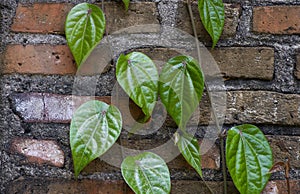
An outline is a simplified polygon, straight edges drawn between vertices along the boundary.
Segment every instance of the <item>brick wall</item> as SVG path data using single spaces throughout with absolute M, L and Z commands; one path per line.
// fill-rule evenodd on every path
M 85 168 L 77 182 L 74 178 L 68 137 L 70 119 L 74 109 L 72 98 L 76 76 L 76 68 L 73 57 L 66 45 L 63 28 L 66 15 L 73 5 L 84 1 L 54 0 L 7 0 L 0 2 L 1 14 L 1 25 L 0 29 L 1 45 L 0 69 L 1 73 L 0 156 L 0 193 L 132 193 L 121 177 L 120 169 L 97 159 Z M 300 35 L 300 2 L 296 0 L 266 0 L 262 1 L 224 0 L 226 13 L 225 30 L 215 50 L 211 51 L 225 79 L 227 106 L 224 129 L 242 123 L 252 123 L 260 127 L 268 137 L 273 150 L 275 162 L 290 159 L 291 168 L 290 172 L 292 193 L 300 193 Z M 176 1 L 161 0 L 163 1 L 134 1 L 126 14 L 120 1 L 109 1 L 104 4 L 107 21 L 107 33 L 109 34 L 129 26 L 141 24 L 161 24 L 176 27 L 189 33 L 192 31 L 185 2 L 180 0 Z M 196 173 L 184 160 L 180 155 L 168 163 L 172 179 L 172 193 L 204 193 L 208 192 Z M 149 148 L 165 142 L 174 128 L 174 123 L 168 118 L 159 131 L 145 137 L 128 137 L 125 130 L 118 142 L 136 149 Z M 220 153 L 218 141 L 203 157 L 204 177 L 216 192 L 222 193 L 222 177 L 220 169 Z M 115 81 L 114 74 L 114 65 L 112 61 L 97 79 L 96 97 L 109 103 Z M 202 133 L 209 121 L 209 106 L 205 95 L 200 106 L 200 113 L 199 126 L 195 126 L 197 136 L 201 142 Z M 278 172 L 273 174 L 265 193 L 272 193 L 270 190 L 279 190 L 273 193 L 287 193 L 283 172 Z M 138 48 L 150 56 L 160 60 L 166 60 L 177 53 L 167 48 L 153 48 Z M 196 19 L 199 40 L 208 47 L 212 44 L 197 15 Z M 90 98 L 88 84 L 92 78 L 88 76 L 81 79 L 86 90 L 79 92 L 85 97 L 75 97 L 80 104 Z M 132 115 L 137 118 L 141 111 L 131 104 Z M 230 193 L 237 193 L 231 181 L 229 180 Z M 101 6 L 101 2 L 89 0 L 84 2 L 92 2 Z M 194 3 L 193 10 L 197 14 L 197 7 Z M 199 115 L 194 115 L 198 119 Z

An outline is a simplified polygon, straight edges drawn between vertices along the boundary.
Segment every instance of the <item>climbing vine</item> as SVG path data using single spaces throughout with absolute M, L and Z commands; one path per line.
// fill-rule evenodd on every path
M 198 106 L 202 97 L 205 84 L 205 78 L 197 59 L 183 55 L 174 57 L 168 60 L 159 75 L 155 64 L 148 56 L 140 52 L 132 52 L 125 55 L 121 53 L 116 64 L 116 77 L 119 84 L 136 105 L 140 107 L 145 116 L 144 121 L 150 120 L 156 102 L 159 96 L 168 113 L 176 123 L 179 129 L 175 134 L 174 143 L 187 161 L 196 171 L 202 179 L 200 149 L 197 139 L 187 132 L 186 127 L 187 123 Z M 82 104 L 75 112 L 72 118 L 70 129 L 70 144 L 72 153 L 75 176 L 77 177 L 84 168 L 93 160 L 101 156 L 114 144 L 121 134 L 122 126 L 122 116 L 118 108 L 100 101 L 93 100 Z M 259 194 L 264 188 L 270 176 L 269 170 L 273 167 L 273 158 L 271 149 L 268 142 L 262 132 L 256 126 L 245 124 L 229 129 L 226 141 L 226 161 L 229 172 L 237 189 L 244 194 Z M 98 6 L 86 3 L 75 5 L 66 18 L 65 31 L 67 42 L 75 59 L 77 67 L 81 66 L 93 50 L 101 42 L 106 26 L 104 14 Z M 156 194 L 170 193 L 171 189 L 170 173 L 164 160 L 159 156 L 149 151 L 135 156 L 129 156 L 122 161 L 121 170 L 124 179 L 135 193 L 151 193 Z M 222 0 L 198 0 L 199 15 L 205 28 L 212 39 L 212 47 L 215 47 L 222 33 L 224 24 L 224 6 Z M 126 11 L 130 7 L 129 0 L 123 0 Z M 189 7 L 192 2 L 188 1 Z

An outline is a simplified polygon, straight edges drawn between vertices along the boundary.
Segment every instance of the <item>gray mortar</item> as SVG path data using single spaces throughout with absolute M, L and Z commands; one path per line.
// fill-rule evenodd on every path
M 74 76 L 43 75 L 21 75 L 14 74 L 1 76 L 0 114 L 0 193 L 4 193 L 8 182 L 15 180 L 32 177 L 40 179 L 43 177 L 52 178 L 70 179 L 73 178 L 73 172 L 68 137 L 68 132 L 69 128 L 67 124 L 27 124 L 13 111 L 10 100 L 10 96 L 15 93 L 26 92 L 34 92 L 64 94 L 73 94 L 73 88 Z M 273 81 L 249 80 L 230 80 L 225 82 L 228 90 L 267 90 L 288 93 L 295 93 L 300 94 L 300 81 L 295 79 L 293 73 L 295 62 L 295 53 L 300 47 L 300 37 L 296 35 L 291 36 L 283 35 L 267 35 L 255 34 L 251 32 L 251 26 L 252 10 L 253 6 L 278 5 L 300 5 L 300 0 L 254 0 L 250 1 L 240 0 L 224 0 L 225 3 L 240 3 L 242 8 L 242 14 L 239 20 L 239 27 L 237 30 L 237 34 L 234 38 L 226 40 L 221 40 L 218 45 L 223 47 L 236 46 L 248 46 L 252 47 L 261 46 L 267 46 L 275 49 L 275 72 Z M 22 164 L 23 157 L 9 153 L 9 144 L 11 139 L 19 136 L 40 139 L 55 139 L 65 152 L 65 166 L 62 168 L 47 166 L 28 165 Z M 66 2 L 76 4 L 82 2 L 101 2 L 101 0 L 27 0 L 2 0 L 0 3 L 1 19 L 0 38 L 0 52 L 3 52 L 7 44 L 38 44 L 49 43 L 54 45 L 67 43 L 63 35 L 49 34 L 42 35 L 38 34 L 16 33 L 10 32 L 10 28 L 17 6 L 17 2 L 22 3 L 47 2 Z M 177 4 L 178 0 L 154 0 L 157 4 L 159 14 L 160 22 L 165 25 L 172 26 L 176 24 L 175 20 Z M 111 95 L 111 90 L 115 82 L 114 73 L 114 67 L 111 70 L 100 77 L 97 82 L 98 86 L 96 90 L 96 96 Z M 260 126 L 265 133 L 271 135 L 300 135 L 299 127 L 275 126 L 264 125 Z M 171 170 L 171 178 L 177 180 L 199 180 L 198 176 L 195 172 L 185 171 Z M 121 175 L 118 171 L 114 173 L 99 173 L 79 177 L 101 180 L 106 180 L 110 179 L 117 180 L 122 179 Z M 206 180 L 223 180 L 220 171 L 210 170 L 204 170 L 204 176 Z M 174 128 L 163 131 L 159 131 L 154 134 L 142 138 L 169 138 L 173 133 Z M 300 179 L 300 170 L 291 170 L 291 178 Z M 203 137 L 205 127 L 199 126 L 196 137 Z M 284 179 L 283 173 L 277 173 L 271 177 L 277 179 Z M 84 76 L 81 80 L 85 88 L 90 78 Z M 90 87 L 85 90 L 80 90 L 80 94 L 85 95 L 89 95 Z M 127 137 L 127 132 L 123 130 L 122 135 Z M 232 126 L 224 126 L 224 128 L 229 128 Z M 138 139 L 142 137 L 131 137 Z

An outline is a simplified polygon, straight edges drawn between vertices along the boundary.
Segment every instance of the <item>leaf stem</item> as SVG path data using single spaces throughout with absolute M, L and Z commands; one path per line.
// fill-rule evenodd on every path
M 225 159 L 224 140 L 224 135 L 221 135 L 222 131 L 221 127 L 220 127 L 216 113 L 214 108 L 212 104 L 212 112 L 213 116 L 213 117 L 215 121 L 218 132 L 219 133 L 221 150 L 222 169 L 223 179 L 223 189 L 225 194 L 227 194 L 227 181 L 226 164 Z M 198 61 L 201 61 L 200 46 L 198 40 L 196 27 L 192 10 L 191 1 L 189 0 L 187 0 L 187 4 L 190 18 L 192 24 L 193 32 L 195 39 L 196 47 L 197 49 Z M 207 92 L 209 99 L 210 104 L 211 104 L 212 100 L 211 94 L 208 92 Z M 205 87 L 208 91 L 208 86 L 206 82 L 204 82 L 205 86 Z M 208 187 L 212 193 L 213 193 L 209 187 Z

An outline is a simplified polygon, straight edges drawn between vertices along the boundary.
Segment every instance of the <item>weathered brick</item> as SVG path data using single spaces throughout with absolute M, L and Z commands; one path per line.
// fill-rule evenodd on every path
M 237 4 L 225 4 L 225 19 L 224 30 L 222 34 L 221 39 L 223 39 L 230 38 L 235 36 L 241 9 L 239 5 Z M 191 34 L 193 34 L 192 26 L 191 24 L 189 15 L 186 3 L 180 3 L 177 12 L 176 27 Z M 201 22 L 198 9 L 197 2 L 195 1 L 192 6 L 193 13 L 198 35 L 200 39 L 200 41 L 205 41 L 210 40 L 208 33 L 205 30 Z
M 248 78 L 253 79 L 251 78 L 257 79 L 272 80 L 274 72 L 274 50 L 270 48 L 266 48 L 262 47 L 263 48 L 253 47 L 254 48 L 246 47 L 230 47 L 228 48 L 220 48 L 212 50 L 211 52 L 219 67 L 224 77 L 231 78 Z
M 151 24 L 159 24 L 159 23 L 156 4 L 153 2 L 131 3 L 130 4 L 128 11 L 126 12 L 122 3 L 120 1 L 119 3 L 115 2 L 107 2 L 104 4 L 107 24 L 106 27 L 106 31 L 110 34 L 117 31 L 122 30 L 125 28 L 132 26 Z M 154 30 L 155 33 L 156 29 L 147 29 L 147 32 L 151 32 Z M 98 5 L 101 6 L 101 4 Z
M 218 48 L 210 51 L 218 65 L 222 74 L 227 78 L 240 78 L 255 79 L 272 80 L 274 72 L 274 51 L 272 48 L 258 47 L 232 47 L 228 48 Z M 174 50 L 166 48 L 146 48 L 144 49 L 138 49 L 136 50 L 142 52 L 150 57 L 155 63 L 160 71 L 167 61 L 171 58 L 180 55 L 180 50 Z
M 287 184 L 285 180 L 275 180 L 273 181 L 269 181 L 262 193 L 263 194 L 288 194 Z M 291 193 L 295 193 L 295 194 L 300 192 L 300 181 L 298 180 L 290 180 L 290 185 Z
M 299 34 L 300 32 L 300 6 L 267 6 L 263 7 L 255 7 L 253 10 L 253 31 L 256 32 L 260 33 L 283 34 Z
M 12 100 L 14 106 L 17 113 L 23 118 L 25 122 L 44 122 L 65 123 L 69 123 L 72 117 L 74 111 L 82 104 L 87 101 L 96 99 L 107 103 L 111 103 L 111 97 L 106 96 L 102 97 L 95 97 L 63 95 L 50 94 L 32 93 L 20 93 L 13 95 Z M 127 98 L 119 98 L 119 103 L 118 107 L 122 113 L 123 119 L 123 126 L 132 125 L 133 120 L 139 118 L 143 115 L 141 109 L 137 107 L 134 103 Z M 130 108 L 130 114 L 128 111 L 128 105 Z
M 300 137 L 296 136 L 267 136 L 269 142 L 271 147 L 272 147 L 273 157 L 274 155 L 274 161 L 277 162 L 283 161 L 283 162 L 287 161 L 288 158 L 290 163 L 291 168 L 296 169 L 300 169 Z
M 225 119 L 225 124 L 239 124 L 246 123 L 269 124 L 294 125 L 300 125 L 300 116 L 299 112 L 300 100 L 300 95 L 296 94 L 285 94 L 267 91 L 227 91 L 227 107 Z M 30 93 L 26 94 L 18 94 L 14 95 L 12 101 L 18 114 L 27 122 L 47 122 L 66 123 L 70 122 L 72 113 L 79 105 L 86 101 L 91 99 L 91 97 L 73 97 L 61 95 L 45 94 L 45 98 L 40 94 L 35 94 Z M 142 113 L 140 109 L 130 101 L 129 106 L 131 111 L 128 113 L 128 98 L 121 98 L 118 106 L 124 118 L 124 125 L 131 126 L 133 121 L 132 117 L 136 119 L 141 117 Z M 200 104 L 200 111 L 193 114 L 189 123 L 189 125 L 195 125 L 200 124 L 204 125 L 209 123 L 210 119 L 210 109 L 208 97 L 205 93 Z M 171 118 L 167 117 L 165 124 L 168 126 L 175 126 L 175 124 Z M 111 97 L 97 97 L 97 99 L 109 103 Z M 46 108 L 33 106 L 34 102 L 41 106 L 43 105 Z
M 14 153 L 18 153 L 24 155 L 29 163 L 36 163 L 40 165 L 45 164 L 53 165 L 54 166 L 59 167 L 63 167 L 64 163 L 64 154 L 60 147 L 59 146 L 55 141 L 47 140 L 41 140 L 17 138 L 12 141 L 11 146 L 11 151 Z
M 70 10 L 74 5 L 66 3 L 34 3 L 32 4 L 19 4 L 17 10 L 16 16 L 14 19 L 11 29 L 16 32 L 48 33 L 55 33 L 64 34 L 64 27 L 65 19 L 67 15 Z M 106 30 L 109 34 L 121 29 L 131 26 L 135 25 L 150 24 L 159 24 L 157 13 L 157 9 L 155 3 L 151 2 L 131 3 L 128 11 L 126 12 L 122 3 L 120 2 L 105 2 L 106 28 Z M 101 7 L 101 3 L 97 5 Z
M 300 50 L 298 54 L 297 53 L 296 61 L 296 65 L 295 74 L 296 78 L 300 80 Z
M 45 33 L 64 33 L 64 23 L 67 15 L 72 6 L 71 4 L 59 3 L 35 3 L 33 4 L 18 4 L 15 17 L 12 25 L 10 30 L 17 32 Z
M 12 73 L 37 74 L 62 74 L 60 75 L 69 74 L 76 74 L 76 66 L 74 62 L 73 57 L 67 45 L 29 45 L 25 46 L 19 45 L 8 45 L 5 52 L 4 57 L 4 64 L 3 73 L 8 74 Z
M 227 109 L 226 114 L 225 123 L 232 124 L 236 123 L 239 124 L 245 123 L 268 124 L 293 125 L 300 125 L 300 95 L 294 94 L 285 94 L 267 91 L 232 91 L 227 93 Z

